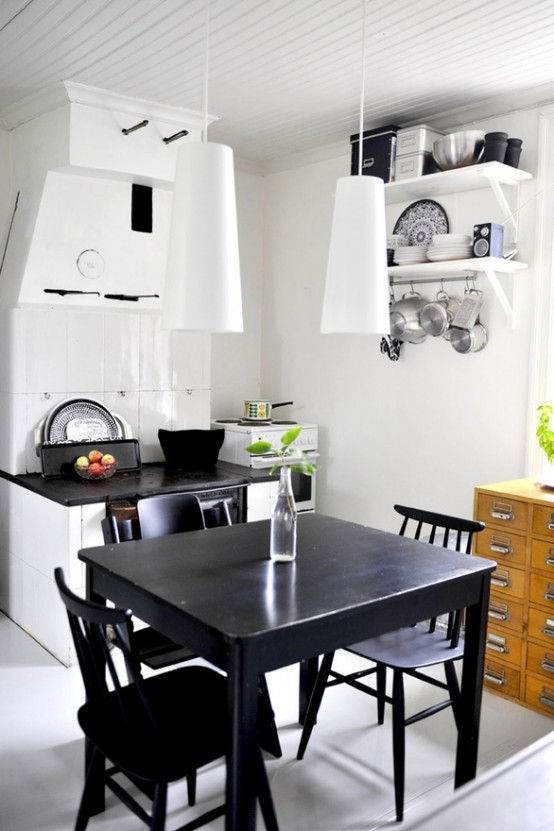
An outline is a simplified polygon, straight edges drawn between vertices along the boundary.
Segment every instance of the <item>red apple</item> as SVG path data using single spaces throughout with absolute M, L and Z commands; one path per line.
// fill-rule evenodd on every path
M 88 470 L 91 476 L 96 477 L 101 476 L 104 472 L 104 467 L 98 462 L 92 462 L 89 466 Z
M 101 451 L 97 450 L 93 450 L 89 452 L 88 457 L 90 462 L 100 462 L 101 459 L 103 455 Z
M 114 464 L 116 460 L 115 459 L 112 454 L 104 454 L 101 459 L 100 463 L 105 466 L 110 466 Z

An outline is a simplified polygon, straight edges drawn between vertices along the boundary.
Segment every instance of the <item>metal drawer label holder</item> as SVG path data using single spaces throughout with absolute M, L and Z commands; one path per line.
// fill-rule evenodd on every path
M 543 687 L 541 692 L 539 693 L 538 698 L 539 702 L 544 705 L 554 709 L 554 689 L 546 687 Z
M 550 602 L 554 602 L 554 584 L 553 584 L 549 582 L 547 585 L 544 595 L 545 600 L 546 600 Z
M 509 654 L 509 647 L 508 649 L 506 638 L 493 633 L 487 633 L 486 648 L 499 653 L 505 654 Z
M 510 537 L 506 537 L 495 534 L 492 534 L 490 538 L 488 547 L 491 552 L 508 555 L 513 553 L 512 541 Z M 552 563 L 554 566 L 554 558 Z
M 506 621 L 510 620 L 509 608 L 507 604 L 503 604 L 493 601 L 491 601 L 489 605 L 488 616 L 495 619 Z M 554 629 L 553 631 L 553 637 L 554 635 Z
M 505 503 L 498 501 L 494 501 L 490 513 L 493 518 L 503 521 L 512 521 L 515 519 L 515 515 L 513 511 L 513 506 L 509 503 Z
M 512 585 L 512 581 L 510 580 L 509 571 L 501 569 L 496 569 L 493 573 L 491 580 L 491 584 L 503 588 L 510 588 Z
M 485 667 L 484 677 L 486 681 L 497 686 L 507 686 L 507 681 L 504 670 L 496 669 L 487 664 Z
M 548 637 L 554 638 L 554 620 L 547 618 L 546 621 L 546 625 L 541 628 L 542 633 Z
M 543 657 L 540 662 L 540 666 L 545 672 L 554 673 L 554 654 L 546 652 L 543 653 Z

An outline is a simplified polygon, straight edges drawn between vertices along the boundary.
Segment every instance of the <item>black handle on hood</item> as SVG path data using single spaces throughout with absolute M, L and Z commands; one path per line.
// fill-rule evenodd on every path
M 47 293 L 57 294 L 61 296 L 72 295 L 96 295 L 100 297 L 100 292 L 94 291 L 72 290 L 47 288 L 43 290 L 46 294 Z
M 116 294 L 104 294 L 104 299 L 111 299 L 123 301 L 132 301 L 137 302 L 141 298 L 157 298 L 160 296 L 158 294 L 138 295 Z
M 286 401 L 288 402 L 284 402 L 276 403 L 271 405 L 273 409 L 277 407 L 280 407 L 288 405 L 292 405 L 295 403 L 292 401 Z

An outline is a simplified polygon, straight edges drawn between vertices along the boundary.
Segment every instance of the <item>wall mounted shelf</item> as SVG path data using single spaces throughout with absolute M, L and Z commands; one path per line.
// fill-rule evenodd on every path
M 504 225 L 509 224 L 515 239 L 517 227 L 513 211 L 504 194 L 503 187 L 514 187 L 533 178 L 531 174 L 498 162 L 488 162 L 397 182 L 385 184 L 386 203 L 396 203 L 415 198 L 432 198 L 442 195 L 473 191 L 485 188 L 491 188 L 504 217 Z M 515 327 L 515 305 L 516 285 L 514 277 L 516 272 L 527 269 L 527 264 L 509 259 L 495 258 L 473 258 L 462 260 L 420 263 L 406 266 L 393 266 L 388 269 L 392 285 L 399 285 L 405 282 L 426 283 L 457 279 L 463 280 L 481 273 L 485 274 L 507 318 L 509 327 Z M 511 275 L 513 280 L 512 303 L 508 298 L 499 278 L 498 274 Z

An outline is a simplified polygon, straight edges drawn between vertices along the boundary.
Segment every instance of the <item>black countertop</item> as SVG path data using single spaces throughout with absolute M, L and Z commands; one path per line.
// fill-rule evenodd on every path
M 213 471 L 203 472 L 169 471 L 164 463 L 144 464 L 139 471 L 118 472 L 108 480 L 90 481 L 74 478 L 45 478 L 40 474 L 25 474 L 13 475 L 0 470 L 0 477 L 26 488 L 43 497 L 67 507 L 166 493 L 189 491 L 202 491 L 214 488 L 223 488 L 272 480 L 268 470 L 258 470 L 225 462 L 218 462 Z

